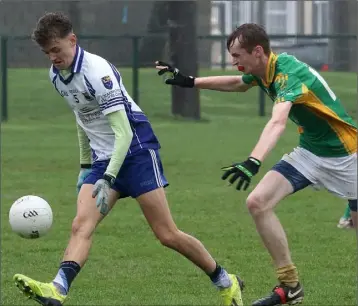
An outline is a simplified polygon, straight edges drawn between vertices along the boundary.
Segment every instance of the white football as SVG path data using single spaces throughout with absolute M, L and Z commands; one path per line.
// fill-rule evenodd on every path
M 21 237 L 29 239 L 33 239 L 41 237 L 48 233 L 52 225 L 53 219 L 53 215 L 52 210 L 50 206 L 47 201 L 40 197 L 32 195 L 28 195 L 20 198 L 15 201 L 12 205 L 9 212 L 9 220 L 12 230 Z

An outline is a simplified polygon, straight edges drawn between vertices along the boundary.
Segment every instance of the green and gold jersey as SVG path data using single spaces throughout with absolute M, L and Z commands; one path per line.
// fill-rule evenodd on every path
M 349 155 L 357 151 L 357 127 L 353 119 L 348 115 L 340 101 L 319 73 L 306 64 L 300 61 L 295 57 L 284 53 L 277 55 L 271 53 L 267 67 L 265 80 L 255 76 L 246 74 L 243 75 L 243 80 L 246 84 L 257 85 L 266 92 L 274 103 L 289 101 L 293 103 L 289 117 L 294 123 L 298 125 L 300 136 L 299 146 L 308 150 L 317 156 L 326 157 L 337 157 Z

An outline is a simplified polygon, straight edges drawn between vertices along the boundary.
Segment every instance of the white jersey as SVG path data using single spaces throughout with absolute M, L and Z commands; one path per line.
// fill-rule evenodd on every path
M 124 86 L 119 72 L 113 65 L 101 57 L 90 53 L 77 46 L 76 53 L 70 73 L 64 78 L 53 65 L 50 70 L 50 77 L 54 86 L 61 96 L 65 98 L 72 109 L 75 115 L 77 123 L 83 128 L 90 142 L 93 162 L 97 161 L 110 159 L 114 148 L 115 135 L 105 115 L 120 110 L 125 110 L 131 126 L 133 134 L 133 138 L 129 149 L 128 154 L 132 154 L 141 149 L 159 149 L 160 145 L 146 116 L 129 95 Z

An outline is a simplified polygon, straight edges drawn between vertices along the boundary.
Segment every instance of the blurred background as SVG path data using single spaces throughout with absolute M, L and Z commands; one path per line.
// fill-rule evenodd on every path
M 85 48 L 97 53 L 122 66 L 132 65 L 133 47 L 130 38 L 120 38 L 112 39 L 107 36 L 143 36 L 139 43 L 139 66 L 152 65 L 153 59 L 165 57 L 169 48 L 167 34 L 170 28 L 178 26 L 175 19 L 196 20 L 197 29 L 187 33 L 189 35 L 196 32 L 197 36 L 203 36 L 198 43 L 199 59 L 201 67 L 214 67 L 223 64 L 230 67 L 230 60 L 226 51 L 221 49 L 218 39 L 209 39 L 209 35 L 228 35 L 236 26 L 246 22 L 255 22 L 264 25 L 269 35 L 282 35 L 272 40 L 272 46 L 279 51 L 286 50 L 296 54 L 318 68 L 327 65 L 331 69 L 356 71 L 357 55 L 354 48 L 356 41 L 348 35 L 354 35 L 357 27 L 357 1 L 320 1 L 197 1 L 195 9 L 191 1 L 53 1 L 1 1 L 0 27 L 2 35 L 19 36 L 28 36 L 35 25 L 35 21 L 46 11 L 62 11 L 67 13 L 73 21 L 76 34 L 84 36 L 99 36 L 95 39 L 85 39 L 81 42 Z M 47 65 L 44 59 L 30 40 L 24 39 L 11 41 L 9 47 L 11 51 L 8 58 L 9 66 L 38 66 Z M 183 10 L 188 10 L 185 16 L 175 18 Z M 300 38 L 284 38 L 285 35 L 299 35 Z M 163 34 L 162 38 L 152 39 L 153 34 Z
M 48 67 L 48 61 L 29 38 L 37 19 L 47 11 L 63 11 L 71 17 L 75 31 L 80 37 L 80 44 L 89 51 L 99 54 L 121 68 L 129 67 L 133 69 L 132 82 L 134 99 L 139 101 L 139 68 L 153 67 L 153 62 L 158 59 L 168 60 L 180 67 L 184 72 L 198 74 L 200 69 L 218 69 L 227 70 L 232 69 L 229 55 L 226 49 L 226 36 L 237 26 L 246 22 L 254 22 L 264 25 L 271 38 L 272 47 L 275 52 L 289 52 L 318 70 L 325 71 L 357 71 L 356 33 L 357 25 L 357 1 L 343 0 L 340 1 L 153 1 L 0 1 L 0 18 L 2 82 L 2 104 L 6 103 L 6 71 L 10 68 L 33 68 Z M 177 91 L 173 96 L 179 96 L 179 100 L 185 100 L 185 90 Z M 198 110 L 191 110 L 192 116 L 198 117 Z M 189 100 L 197 99 L 197 95 L 192 95 Z
M 357 1 L 166 1 L 34 1 L 0 0 L 1 155 L 1 305 L 33 305 L 18 294 L 12 280 L 14 273 L 23 273 L 40 280 L 51 280 L 62 254 L 76 210 L 76 181 L 78 174 L 78 143 L 74 116 L 66 102 L 54 89 L 49 78 L 49 60 L 29 38 L 37 21 L 45 12 L 62 11 L 70 16 L 82 47 L 107 59 L 118 67 L 127 90 L 147 115 L 162 146 L 160 153 L 170 188 L 166 189 L 171 210 L 179 228 L 196 236 L 231 273 L 241 273 L 248 285 L 244 293 L 245 304 L 267 294 L 276 281 L 269 257 L 262 245 L 245 205 L 246 197 L 262 177 L 282 156 L 297 146 L 299 137 L 296 125 L 289 121 L 285 133 L 246 192 L 238 192 L 221 180 L 221 166 L 245 160 L 255 144 L 270 115 L 271 101 L 256 87 L 244 93 L 175 88 L 165 85 L 154 68 L 154 62 L 159 59 L 166 60 L 177 66 L 183 73 L 199 76 L 238 74 L 232 67 L 226 47 L 226 36 L 237 26 L 246 22 L 256 22 L 265 26 L 275 52 L 289 52 L 319 70 L 348 112 L 356 119 L 357 109 Z M 130 199 L 124 199 L 98 228 L 90 260 L 77 279 L 68 305 L 217 305 L 219 300 L 207 277 L 186 260 L 162 247 L 155 239 L 137 205 Z M 302 282 L 309 289 L 305 303 L 309 305 L 355 305 L 357 277 L 352 258 L 356 258 L 356 240 L 354 232 L 337 229 L 337 224 L 346 207 L 346 202 L 325 192 L 315 192 L 309 188 L 283 201 L 276 211 L 286 230 Z M 17 198 L 29 194 L 39 195 L 51 204 L 54 215 L 54 225 L 49 234 L 41 239 L 27 240 L 16 237 L 9 226 L 8 212 L 11 205 Z

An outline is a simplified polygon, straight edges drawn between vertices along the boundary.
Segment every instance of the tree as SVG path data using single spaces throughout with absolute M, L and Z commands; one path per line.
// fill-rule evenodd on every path
M 182 72 L 188 75 L 197 76 L 198 70 L 197 29 L 197 5 L 196 1 L 168 1 L 168 14 L 169 36 L 170 61 L 174 66 L 179 67 Z M 172 115 L 199 120 L 200 118 L 200 113 L 199 90 L 195 88 L 182 88 L 174 86 L 172 88 Z

